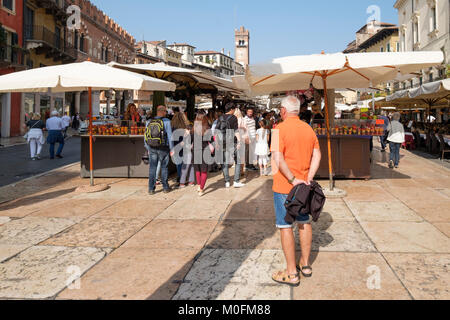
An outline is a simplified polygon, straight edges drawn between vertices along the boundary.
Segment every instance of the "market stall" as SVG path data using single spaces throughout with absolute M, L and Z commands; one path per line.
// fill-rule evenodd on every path
M 440 64 L 444 59 L 442 52 L 386 52 L 380 53 L 360 53 L 346 54 L 340 53 L 303 56 L 294 56 L 275 59 L 267 63 L 250 66 L 246 70 L 246 75 L 241 77 L 234 77 L 233 80 L 238 88 L 244 90 L 247 95 L 252 96 L 297 90 L 304 90 L 312 87 L 323 90 L 324 94 L 327 143 L 327 152 L 323 153 L 328 156 L 328 177 L 330 181 L 329 191 L 333 191 L 334 187 L 333 179 L 336 175 L 333 164 L 333 154 L 331 130 L 332 126 L 329 115 L 328 89 L 351 88 L 369 88 L 403 75 Z M 344 152 L 341 157 L 348 157 Z
M 370 143 L 373 138 L 384 135 L 384 130 L 382 124 L 376 120 L 368 120 L 347 119 L 343 120 L 335 120 L 334 125 L 331 129 L 330 139 L 331 147 L 331 160 L 334 170 L 334 178 L 361 179 L 371 179 L 370 160 L 371 160 Z M 321 149 L 322 157 L 321 163 L 318 171 L 316 175 L 317 178 L 329 178 L 327 143 L 326 126 L 313 125 L 314 130 L 318 136 Z

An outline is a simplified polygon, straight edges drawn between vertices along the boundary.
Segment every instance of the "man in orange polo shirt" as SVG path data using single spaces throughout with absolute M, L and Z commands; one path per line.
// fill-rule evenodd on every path
M 273 281 L 297 287 L 300 283 L 299 270 L 305 277 L 309 277 L 313 274 L 309 263 L 312 241 L 311 217 L 307 215 L 300 215 L 297 220 L 299 231 L 302 256 L 297 267 L 295 259 L 295 240 L 292 226 L 285 222 L 286 211 L 285 203 L 289 194 L 294 187 L 301 184 L 310 184 L 319 168 L 321 157 L 320 147 L 317 136 L 310 126 L 299 119 L 300 102 L 296 97 L 290 96 L 282 100 L 281 107 L 281 117 L 283 121 L 273 132 L 271 151 L 272 151 L 272 167 L 274 171 L 274 182 L 273 186 L 276 223 L 281 232 L 281 241 L 287 264 L 287 270 L 278 272 L 273 275 Z

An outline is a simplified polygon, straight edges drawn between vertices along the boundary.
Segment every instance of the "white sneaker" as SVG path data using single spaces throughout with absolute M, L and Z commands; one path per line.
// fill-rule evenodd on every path
M 234 184 L 234 188 L 241 188 L 245 186 L 245 184 L 239 182 L 235 182 Z
M 230 186 L 230 182 L 227 182 L 225 186 L 227 187 L 225 188 L 230 188 L 231 184 Z

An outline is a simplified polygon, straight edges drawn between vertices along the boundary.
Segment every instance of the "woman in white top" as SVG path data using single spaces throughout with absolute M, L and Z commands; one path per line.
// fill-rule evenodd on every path
M 265 175 L 266 176 L 270 173 L 268 172 L 269 152 L 269 144 L 268 144 L 270 136 L 268 131 L 266 122 L 263 118 L 259 123 L 260 127 L 256 132 L 256 142 L 255 153 L 258 158 L 258 162 L 260 169 L 260 174 L 261 176 Z
M 40 155 L 42 150 L 42 147 L 45 143 L 44 135 L 43 134 L 43 130 L 45 127 L 43 121 L 41 121 L 41 116 L 37 113 L 33 115 L 32 120 L 28 121 L 26 125 L 29 129 L 27 136 L 27 141 L 30 146 L 31 160 L 35 161 L 41 159 Z
M 390 151 L 391 151 L 390 155 L 389 168 L 393 169 L 393 167 L 398 168 L 400 160 L 400 150 L 401 146 L 405 141 L 405 132 L 404 127 L 399 121 L 401 117 L 400 113 L 394 113 L 391 121 L 387 128 L 389 135 L 387 139 L 390 144 Z
M 247 123 L 242 113 L 239 108 L 237 108 L 234 114 L 237 117 L 238 121 L 238 125 L 240 137 L 241 137 L 241 141 L 244 141 L 245 145 L 248 147 L 249 140 L 249 136 Z M 241 148 L 238 152 L 241 152 L 241 159 L 244 159 L 245 155 L 245 148 Z M 241 172 L 245 174 L 246 170 L 246 168 L 245 164 L 241 164 Z M 244 143 L 240 145 L 244 146 Z

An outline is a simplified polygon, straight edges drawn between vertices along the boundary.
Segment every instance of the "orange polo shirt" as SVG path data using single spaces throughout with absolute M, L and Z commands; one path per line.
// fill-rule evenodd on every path
M 320 149 L 319 142 L 317 136 L 311 127 L 297 117 L 289 117 L 275 128 L 272 133 L 272 139 L 271 152 L 281 152 L 289 168 L 297 179 L 306 180 L 308 177 L 311 162 L 314 149 Z M 279 171 L 274 161 L 272 161 L 272 168 L 275 173 L 273 178 L 274 182 L 273 187 L 274 192 L 282 194 L 289 194 L 293 187 L 288 181 L 286 177 Z

